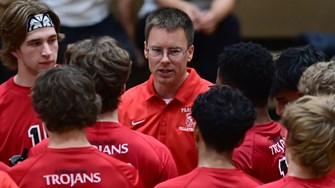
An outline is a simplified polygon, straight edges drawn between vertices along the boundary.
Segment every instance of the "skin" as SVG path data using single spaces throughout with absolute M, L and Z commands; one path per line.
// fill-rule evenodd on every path
M 276 114 L 280 116 L 284 113 L 285 107 L 287 104 L 296 100 L 302 95 L 297 92 L 299 91 L 293 90 L 289 90 L 283 89 L 285 90 L 279 91 L 276 95 L 275 93 L 274 98 L 276 102 Z
M 47 69 L 56 65 L 58 50 L 58 44 L 57 35 L 54 27 L 44 27 L 28 32 L 26 38 L 17 50 L 12 51 L 12 55 L 17 58 L 18 66 L 18 72 L 14 79 L 14 80 L 18 85 L 30 87 L 32 86 L 38 74 L 39 73 Z
M 179 28 L 173 31 L 167 31 L 166 29 L 157 27 L 153 27 L 149 34 L 148 40 L 144 42 L 145 48 L 144 53 L 146 60 L 148 58 L 149 68 L 153 76 L 154 82 L 154 86 L 157 93 L 163 98 L 172 98 L 188 75 L 187 69 L 187 64 L 193 58 L 194 46 L 192 45 L 188 48 L 187 44 L 187 40 L 183 29 Z M 187 50 L 184 54 L 182 58 L 176 61 L 170 60 L 167 55 L 167 51 L 172 48 L 180 48 L 184 51 Z M 165 51 L 162 57 L 153 57 L 149 56 L 146 49 L 153 47 L 157 47 L 161 48 Z

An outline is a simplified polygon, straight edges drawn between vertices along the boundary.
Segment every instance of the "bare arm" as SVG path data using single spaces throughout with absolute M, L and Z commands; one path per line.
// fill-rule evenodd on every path
M 136 19 L 135 4 L 134 0 L 113 0 L 115 6 L 114 11 L 116 15 L 115 15 L 127 34 L 131 41 L 134 46 L 135 42 L 135 25 Z

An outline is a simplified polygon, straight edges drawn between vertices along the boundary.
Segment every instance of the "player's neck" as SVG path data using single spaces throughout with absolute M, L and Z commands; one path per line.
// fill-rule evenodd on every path
M 48 132 L 49 136 L 49 143 L 48 148 L 62 148 L 81 147 L 86 147 L 91 145 L 87 139 L 85 132 L 85 130 L 74 130 L 69 132 L 58 134 L 60 133 L 56 133 Z
M 268 107 L 255 107 L 256 112 L 257 116 L 256 114 L 256 119 L 254 124 L 257 125 L 265 124 L 270 122 L 273 121 L 270 116 L 268 111 Z
M 36 76 L 31 75 L 27 74 L 25 75 L 19 73 L 14 76 L 14 83 L 20 86 L 27 87 L 32 87 L 36 79 Z
M 303 179 L 308 179 L 315 178 L 315 176 L 313 176 L 309 168 L 304 167 L 295 162 L 295 159 L 294 161 L 289 153 L 290 153 L 289 149 L 288 148 L 286 151 L 286 156 L 288 160 L 289 166 L 287 174 L 289 176 L 291 176 Z
M 97 122 L 114 122 L 118 123 L 119 122 L 118 119 L 118 111 L 116 110 L 112 111 L 110 111 L 103 113 L 99 115 L 98 116 Z
M 198 167 L 217 168 L 231 169 L 235 169 L 235 168 L 232 163 L 232 152 L 228 152 L 218 153 L 214 150 L 212 149 L 208 149 L 200 147 L 199 146 L 198 153 Z

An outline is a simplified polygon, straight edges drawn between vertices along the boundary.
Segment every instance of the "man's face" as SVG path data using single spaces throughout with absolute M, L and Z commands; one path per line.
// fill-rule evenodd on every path
M 166 29 L 154 27 L 150 31 L 148 39 L 145 43 L 145 48 L 144 52 L 145 56 L 148 60 L 150 70 L 154 78 L 155 84 L 161 84 L 167 86 L 175 86 L 179 84 L 179 82 L 183 81 L 187 75 L 187 63 L 191 60 L 193 56 L 194 46 L 192 45 L 188 48 L 188 43 L 183 29 L 179 28 L 173 31 L 167 31 Z M 163 52 L 163 54 L 158 56 L 153 56 L 151 52 L 158 52 L 156 51 Z M 175 51 L 180 52 L 178 57 L 172 57 Z
M 54 27 L 44 27 L 28 32 L 26 38 L 17 50 L 13 51 L 12 54 L 16 57 L 18 62 L 19 72 L 23 72 L 29 75 L 35 76 L 42 71 L 51 67 L 55 65 L 57 60 L 58 48 L 58 44 L 57 35 Z
M 279 117 L 280 116 L 284 113 L 285 107 L 288 103 L 294 101 L 300 97 L 301 96 L 298 91 L 293 90 L 289 90 L 285 89 L 281 91 L 280 91 L 276 94 L 274 96 L 276 103 L 276 113 Z

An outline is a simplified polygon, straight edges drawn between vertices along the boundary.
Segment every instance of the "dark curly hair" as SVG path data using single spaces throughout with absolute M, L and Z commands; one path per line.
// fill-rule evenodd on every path
M 275 71 L 273 84 L 271 92 L 272 96 L 277 94 L 280 91 L 284 90 L 298 91 L 298 84 L 303 72 L 310 66 L 313 64 L 326 61 L 327 57 L 322 51 L 318 50 L 311 45 L 300 47 L 295 47 L 289 48 L 282 52 L 276 60 L 275 63 Z
M 34 86 L 33 86 L 31 95 L 33 102 L 33 106 L 39 117 L 46 125 L 48 131 L 59 133 L 62 133 L 74 130 L 79 130 L 92 125 L 96 123 L 97 116 L 100 112 L 101 106 L 101 102 L 100 98 L 95 91 L 94 83 L 88 74 L 80 69 L 68 66 L 61 66 L 52 68 L 40 74 L 37 79 Z
M 256 113 L 250 100 L 241 93 L 238 89 L 227 86 L 217 86 L 219 85 L 210 87 L 209 91 L 199 95 L 196 99 L 192 107 L 192 116 L 195 120 L 206 145 L 207 146 L 214 149 L 218 152 L 231 151 L 235 148 L 244 137 L 245 133 L 252 127 L 256 117 Z
M 251 100 L 256 107 L 262 107 L 267 105 L 274 73 L 274 65 L 273 58 L 269 51 L 265 48 L 259 44 L 254 43 L 250 42 L 246 43 L 242 42 L 240 43 L 234 44 L 225 48 L 219 56 L 219 60 L 218 62 L 219 66 L 218 77 L 217 81 L 222 84 L 226 84 L 239 89 Z

